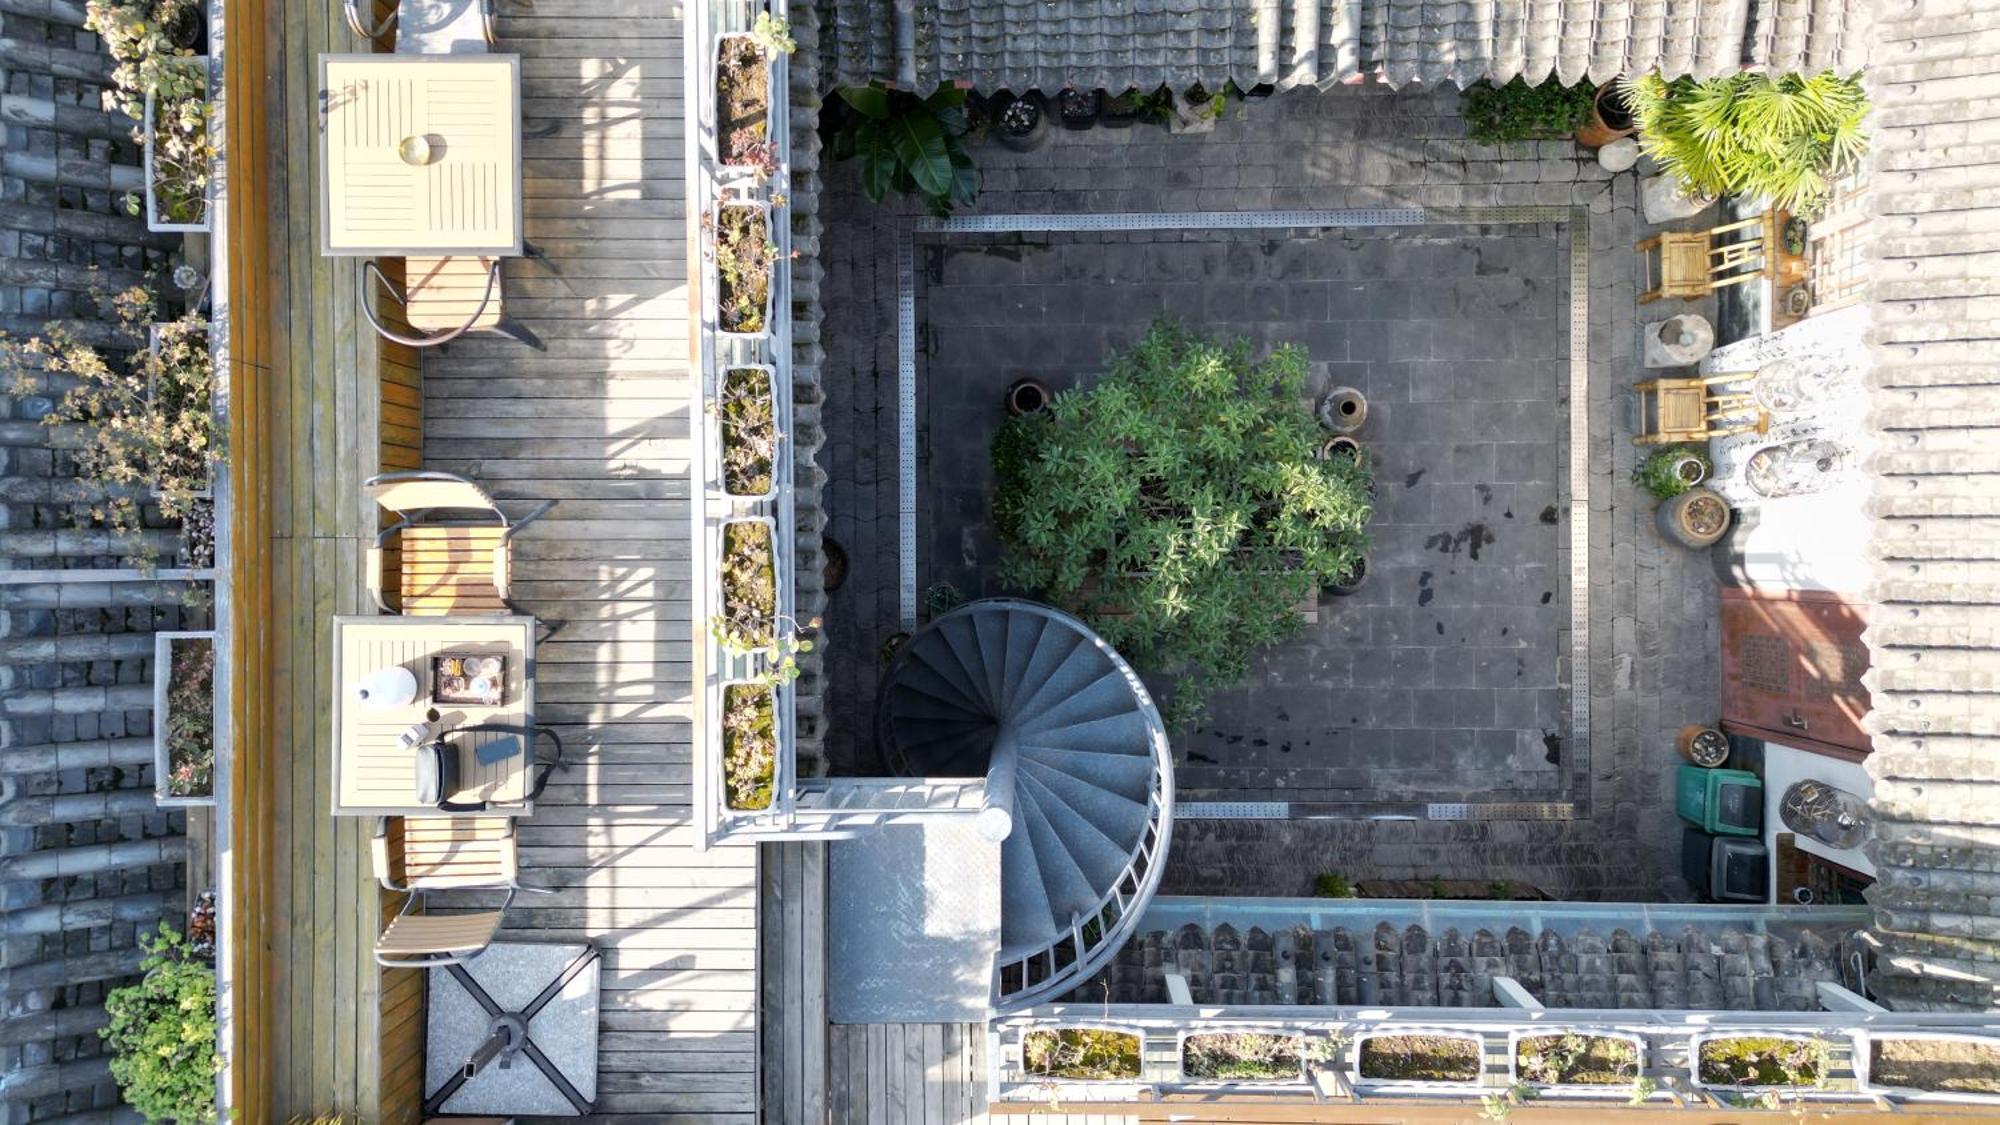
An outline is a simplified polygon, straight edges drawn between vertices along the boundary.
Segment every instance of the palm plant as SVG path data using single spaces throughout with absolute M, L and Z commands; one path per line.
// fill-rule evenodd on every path
M 1639 131 L 1641 146 L 1691 194 L 1764 196 L 1779 208 L 1806 215 L 1817 213 L 1829 197 L 1833 180 L 1857 164 L 1867 147 L 1863 124 L 1869 105 L 1857 79 L 1827 72 L 1811 75 L 1734 74 L 1698 82 L 1686 77 L 1668 81 L 1653 73 L 1624 80 L 1625 93 Z

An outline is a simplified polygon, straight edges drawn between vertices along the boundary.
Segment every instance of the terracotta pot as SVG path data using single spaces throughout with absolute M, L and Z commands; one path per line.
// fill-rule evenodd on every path
M 1017 97 L 1006 91 L 998 92 L 987 104 L 991 123 L 990 131 L 1004 146 L 1022 152 L 1034 151 L 1047 143 L 1050 135 L 1049 109 L 1038 91 L 1031 90 Z M 1026 107 L 1017 110 L 1016 105 Z
M 1360 443 L 1352 437 L 1342 434 L 1327 439 L 1319 448 L 1319 459 L 1329 460 L 1336 456 L 1343 456 L 1359 464 L 1363 462 L 1365 454 Z
M 1728 759 L 1730 750 L 1727 738 L 1720 730 L 1699 724 L 1690 724 L 1681 728 L 1677 736 L 1677 748 L 1682 758 L 1698 766 L 1709 768 L 1721 767 Z
M 1661 503 L 1656 510 L 1656 526 L 1664 538 L 1683 546 L 1695 549 L 1707 548 L 1720 540 L 1727 532 L 1733 521 L 1733 514 L 1727 502 L 1718 494 L 1707 488 L 1698 487 Z
M 1357 389 L 1342 386 L 1334 388 L 1322 399 L 1317 408 L 1317 417 L 1322 426 L 1336 434 L 1350 434 L 1358 430 L 1365 422 L 1367 415 L 1367 403 L 1365 398 Z
M 1005 395 L 1005 403 L 1009 416 L 1018 417 L 1046 410 L 1053 397 L 1053 393 L 1047 384 L 1033 377 L 1023 377 L 1009 386 Z
M 1577 130 L 1575 136 L 1578 143 L 1586 147 L 1596 148 L 1634 133 L 1633 121 L 1615 81 L 1599 87 L 1594 99 L 1592 120 Z

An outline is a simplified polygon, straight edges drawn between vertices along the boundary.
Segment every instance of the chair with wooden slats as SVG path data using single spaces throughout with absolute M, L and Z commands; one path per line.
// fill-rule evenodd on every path
M 437 967 L 461 963 L 483 952 L 493 939 L 519 886 L 513 821 L 505 817 L 383 818 L 379 820 L 370 846 L 375 874 L 382 887 L 407 894 L 402 909 L 393 917 L 377 939 L 375 961 L 385 967 Z M 507 897 L 498 910 L 439 915 L 423 909 L 428 891 L 504 888 Z
M 541 351 L 546 347 L 534 332 L 502 312 L 501 259 L 481 256 L 405 257 L 403 285 L 399 287 L 372 261 L 364 265 L 361 308 L 374 330 L 385 339 L 419 349 L 448 343 L 470 332 L 491 332 L 506 336 Z M 371 282 L 380 286 L 399 307 L 412 332 L 405 333 L 385 323 L 377 311 L 369 289 Z
M 378 44 L 393 30 L 395 34 L 394 51 L 400 54 L 447 54 L 483 51 L 498 45 L 493 0 L 391 0 L 385 5 L 374 0 L 343 0 L 345 18 L 354 35 Z
M 511 601 L 511 544 L 516 534 L 555 505 L 547 500 L 521 519 L 511 520 L 480 485 L 454 474 L 427 470 L 379 474 L 363 484 L 380 509 L 392 513 L 397 520 L 379 534 L 367 560 L 367 585 L 381 612 L 409 615 L 475 615 L 520 612 Z M 386 568 L 390 552 L 398 554 L 398 604 L 392 607 L 386 593 Z

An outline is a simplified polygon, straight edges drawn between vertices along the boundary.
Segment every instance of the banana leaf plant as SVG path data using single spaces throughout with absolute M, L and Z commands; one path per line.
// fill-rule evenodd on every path
M 926 98 L 873 83 L 868 86 L 840 88 L 836 93 L 850 110 L 837 127 L 832 146 L 835 159 L 859 159 L 862 190 L 871 201 L 880 202 L 890 190 L 920 197 L 930 212 L 940 218 L 948 216 L 955 205 L 972 203 L 979 190 L 979 174 L 962 142 L 971 127 L 965 110 L 966 90 L 944 85 Z

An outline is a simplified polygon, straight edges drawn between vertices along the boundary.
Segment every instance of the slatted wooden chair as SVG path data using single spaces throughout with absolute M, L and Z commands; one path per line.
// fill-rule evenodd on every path
M 355 35 L 378 44 L 393 30 L 395 34 L 394 50 L 400 54 L 442 54 L 479 52 L 498 45 L 493 0 L 390 0 L 385 4 L 374 0 L 342 0 L 347 23 Z
M 381 510 L 394 514 L 396 521 L 380 533 L 367 558 L 367 588 L 382 612 L 410 615 L 450 615 L 519 613 L 511 600 L 511 543 L 516 534 L 555 505 L 547 500 L 521 519 L 511 521 L 481 486 L 455 474 L 425 470 L 380 474 L 363 483 Z M 393 607 L 386 596 L 386 575 L 392 551 L 397 555 L 398 599 Z
M 1757 405 L 1753 395 L 1746 392 L 1722 392 L 1720 388 L 1752 377 L 1749 373 L 1733 372 L 1702 377 L 1653 379 L 1636 384 L 1639 410 L 1639 431 L 1633 442 L 1639 445 L 1670 444 L 1705 441 L 1712 437 L 1752 432 L 1767 433 L 1771 422 L 1769 414 Z
M 1641 304 L 1664 298 L 1698 299 L 1717 289 L 1775 275 L 1778 257 L 1771 215 L 1761 215 L 1702 231 L 1664 232 L 1635 244 L 1642 257 L 1642 276 L 1649 286 L 1638 295 Z M 1756 228 L 1750 236 L 1718 245 L 1719 235 Z
M 363 267 L 361 308 L 371 325 L 382 338 L 415 348 L 436 347 L 472 332 L 491 332 L 514 339 L 538 350 L 547 350 L 539 337 L 526 326 L 502 313 L 501 259 L 481 256 L 403 258 L 404 284 L 400 287 L 372 260 Z M 380 286 L 398 306 L 410 333 L 390 325 L 377 313 L 369 288 L 372 283 Z
M 401 909 L 388 923 L 374 946 L 376 962 L 386 967 L 436 967 L 461 963 L 479 954 L 492 942 L 520 885 L 513 822 L 508 817 L 382 817 L 370 844 L 375 876 L 384 888 L 407 894 Z M 507 897 L 498 910 L 436 915 L 423 909 L 428 891 L 504 888 Z

